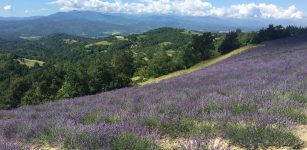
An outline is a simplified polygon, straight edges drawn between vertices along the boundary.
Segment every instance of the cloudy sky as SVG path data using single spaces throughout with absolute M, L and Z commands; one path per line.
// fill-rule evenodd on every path
M 87 10 L 111 13 L 147 14 L 166 14 L 190 16 L 214 16 L 221 17 L 244 18 L 254 18 L 277 19 L 306 19 L 307 11 L 307 0 L 229 0 L 0 0 L 0 16 L 5 17 L 12 16 L 16 17 L 27 16 L 39 16 L 52 14 L 60 11 L 83 10 Z

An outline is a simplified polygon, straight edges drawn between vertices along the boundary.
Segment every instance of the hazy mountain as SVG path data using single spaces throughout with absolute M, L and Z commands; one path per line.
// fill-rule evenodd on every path
M 106 36 L 113 33 L 118 32 L 124 34 L 137 33 L 146 31 L 154 28 L 165 27 L 185 28 L 191 30 L 209 31 L 216 32 L 233 30 L 237 28 L 241 28 L 244 31 L 256 30 L 271 23 L 278 24 L 304 24 L 300 21 L 282 20 L 268 20 L 238 19 L 228 18 L 206 17 L 177 16 L 167 15 L 140 15 L 118 14 L 109 14 L 87 11 L 72 11 L 70 12 L 61 12 L 47 16 L 39 17 L 13 18 L 0 18 L 0 30 L 1 28 L 0 36 L 6 38 L 14 38 L 22 36 L 38 36 L 47 35 L 55 33 L 64 33 L 88 37 Z

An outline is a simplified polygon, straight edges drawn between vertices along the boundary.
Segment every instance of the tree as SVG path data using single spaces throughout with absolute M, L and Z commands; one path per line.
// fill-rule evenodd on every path
M 200 35 L 195 35 L 193 36 L 192 45 L 192 50 L 196 53 L 200 53 L 201 57 L 203 60 L 211 58 L 211 51 L 215 49 L 214 43 L 215 37 L 210 33 L 212 32 L 206 32 L 199 36 Z
M 147 77 L 158 77 L 158 76 L 166 74 L 172 71 L 173 70 L 172 59 L 164 50 L 161 50 L 156 53 L 155 53 L 153 57 L 150 61 L 147 70 Z
M 12 108 L 14 108 L 20 105 L 21 103 L 21 99 L 28 90 L 30 86 L 30 85 L 29 81 L 25 80 L 21 78 L 15 78 L 17 79 L 13 80 L 10 86 L 8 92 L 9 90 L 8 99 L 10 99 L 9 106 Z
M 133 62 L 134 62 L 133 53 L 130 51 L 117 51 L 119 52 L 114 52 L 111 59 L 111 64 L 114 68 L 116 73 L 124 74 L 129 77 L 132 77 L 135 71 L 134 65 Z
M 189 45 L 185 47 L 184 47 L 182 51 L 182 59 L 184 63 L 186 68 L 188 68 L 194 65 L 200 61 L 201 61 L 202 57 L 200 52 L 199 51 L 195 51 L 195 50 L 191 48 L 193 46 Z
M 83 70 L 73 69 L 69 68 L 64 78 L 64 81 L 61 87 L 58 91 L 56 95 L 57 98 L 67 98 L 79 96 L 84 94 L 88 92 L 88 88 L 87 81 L 88 79 L 83 77 L 84 74 L 85 76 L 85 72 Z
M 276 26 L 272 25 L 269 25 L 269 27 L 265 29 L 261 29 L 257 35 L 257 37 L 256 35 L 252 42 L 255 43 L 260 43 L 266 41 L 273 40 L 277 39 L 291 36 L 291 33 L 287 31 L 284 27 L 280 25 Z
M 131 83 L 131 79 L 135 71 L 133 53 L 130 51 L 120 51 L 113 53 L 111 60 L 111 65 L 113 69 L 113 80 L 110 89 L 119 88 L 127 86 Z
M 240 43 L 238 39 L 238 33 L 236 32 L 228 32 L 230 33 L 226 34 L 226 36 L 222 43 L 218 49 L 222 54 L 225 54 L 230 52 L 235 49 L 239 48 L 241 46 Z
M 98 63 L 94 65 L 96 66 L 92 68 L 94 68 L 90 73 L 89 85 L 90 91 L 91 93 L 95 93 L 107 90 L 110 88 L 110 84 L 113 80 L 113 74 L 111 66 L 104 62 L 98 62 Z

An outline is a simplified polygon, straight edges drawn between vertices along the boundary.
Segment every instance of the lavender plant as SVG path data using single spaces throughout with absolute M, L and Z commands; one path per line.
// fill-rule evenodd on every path
M 166 138 L 176 139 L 209 136 L 213 138 L 219 137 L 230 140 L 233 145 L 253 149 L 260 148 L 288 146 L 294 148 L 299 148 L 302 142 L 289 130 L 295 125 L 307 123 L 306 109 L 307 89 L 307 41 L 305 37 L 280 40 L 267 43 L 263 47 L 252 49 L 247 52 L 231 58 L 206 69 L 157 83 L 140 87 L 131 87 L 89 96 L 42 104 L 35 106 L 24 106 L 15 110 L 0 110 L 0 140 L 6 143 L 0 145 L 0 149 L 20 149 L 14 145 L 8 144 L 17 142 L 32 145 L 49 146 L 58 148 L 75 149 L 156 149 L 164 147 L 157 144 L 159 140 Z

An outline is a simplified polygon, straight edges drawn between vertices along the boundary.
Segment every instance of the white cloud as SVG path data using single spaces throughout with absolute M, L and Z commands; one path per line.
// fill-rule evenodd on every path
M 6 11 L 12 11 L 13 9 L 11 5 L 7 5 L 3 7 L 3 10 Z
M 273 4 L 259 3 L 260 4 L 253 3 L 233 5 L 229 7 L 225 8 L 214 7 L 211 3 L 205 1 L 199 0 L 140 0 L 136 2 L 131 2 L 129 3 L 118 0 L 109 1 L 103 0 L 55 0 L 49 4 L 55 4 L 60 5 L 60 11 L 83 10 L 89 10 L 103 12 L 118 12 L 134 14 L 144 13 L 147 14 L 175 14 L 189 16 L 218 16 L 222 17 L 245 18 L 263 18 L 286 19 L 300 19 L 304 17 L 303 12 L 299 11 L 296 7 L 292 5 L 287 8 L 283 8 Z
M 281 8 L 275 5 L 271 4 L 259 3 L 261 4 L 250 3 L 249 4 L 245 4 L 233 5 L 228 9 L 226 11 L 225 15 L 230 17 L 241 18 L 251 17 L 268 18 L 283 19 L 287 19 L 291 18 L 300 19 L 304 17 L 304 14 L 300 11 L 294 6 L 293 5 L 288 7 L 287 9 Z

